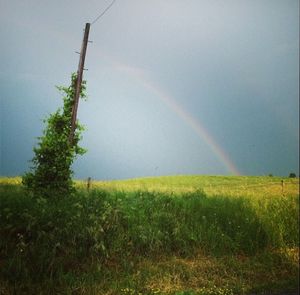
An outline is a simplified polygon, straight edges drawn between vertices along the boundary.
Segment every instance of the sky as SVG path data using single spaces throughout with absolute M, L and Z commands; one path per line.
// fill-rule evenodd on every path
M 113 6 L 95 23 L 91 26 L 85 66 L 84 78 L 87 82 L 88 100 L 79 102 L 78 119 L 86 127 L 81 144 L 89 151 L 77 159 L 73 166 L 75 177 L 83 179 L 89 177 L 106 180 L 149 176 L 195 174 L 218 175 L 269 175 L 287 176 L 292 172 L 299 174 L 299 1 L 290 0 L 117 0 Z M 0 0 L 0 46 L 1 150 L 0 176 L 18 176 L 29 170 L 33 149 L 44 128 L 43 119 L 62 106 L 62 98 L 55 85 L 69 85 L 71 73 L 76 71 L 85 23 L 93 21 L 111 2 L 107 0 L 55 0 L 49 1 L 27 0 Z

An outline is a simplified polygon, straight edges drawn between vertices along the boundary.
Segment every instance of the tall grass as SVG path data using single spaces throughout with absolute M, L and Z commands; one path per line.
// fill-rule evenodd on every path
M 268 249 L 279 249 L 283 247 L 298 247 L 299 243 L 298 221 L 299 199 L 295 196 L 260 199 L 253 199 L 246 197 L 208 196 L 201 190 L 191 193 L 176 194 L 139 191 L 130 192 L 94 190 L 89 193 L 81 190 L 70 198 L 59 199 L 54 196 L 52 199 L 34 198 L 20 186 L 2 185 L 0 189 L 0 255 L 1 267 L 0 274 L 3 279 L 13 284 L 19 281 L 39 282 L 45 278 L 56 280 L 70 273 L 83 273 L 94 267 L 101 269 L 108 263 L 127 264 L 132 257 L 159 257 L 162 253 L 184 257 L 190 257 L 200 251 L 212 256 L 233 255 L 254 255 Z

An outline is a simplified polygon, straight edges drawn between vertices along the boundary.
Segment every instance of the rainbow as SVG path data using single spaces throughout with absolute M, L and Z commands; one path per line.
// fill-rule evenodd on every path
M 203 125 L 200 121 L 195 119 L 191 114 L 186 111 L 169 95 L 164 92 L 159 88 L 151 83 L 144 81 L 143 84 L 159 97 L 165 104 L 190 126 L 201 139 L 210 147 L 213 152 L 217 157 L 224 165 L 231 174 L 238 175 L 242 175 L 237 168 L 230 159 L 227 155 L 216 142 L 212 136 L 209 133 L 203 126 Z
M 114 68 L 120 71 L 124 71 L 134 77 L 138 79 L 142 84 L 146 88 L 153 93 L 160 99 L 175 113 L 187 124 L 191 127 L 194 131 L 209 147 L 221 163 L 225 166 L 229 173 L 236 175 L 242 175 L 238 169 L 226 153 L 209 133 L 200 121 L 195 119 L 190 113 L 183 109 L 174 98 L 152 82 L 147 76 L 145 71 L 141 68 L 129 66 L 123 63 L 118 62 L 113 58 L 105 54 L 105 59 L 109 59 Z

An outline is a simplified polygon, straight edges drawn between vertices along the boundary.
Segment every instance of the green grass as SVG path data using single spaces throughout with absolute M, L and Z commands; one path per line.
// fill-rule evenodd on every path
M 0 190 L 0 294 L 119 294 L 244 294 L 256 292 L 298 290 L 299 208 L 299 179 L 284 179 L 284 190 L 282 194 L 281 178 L 271 177 L 246 177 L 178 176 L 172 177 L 150 178 L 108 182 L 93 182 L 91 190 L 87 192 L 83 183 L 77 181 L 78 191 L 74 196 L 62 199 L 54 197 L 50 200 L 41 197 L 34 198 L 20 186 L 19 179 L 1 178 Z
M 98 188 L 110 191 L 124 191 L 129 192 L 139 190 L 145 191 L 164 192 L 178 194 L 189 192 L 193 192 L 200 189 L 204 191 L 206 195 L 216 195 L 245 196 L 251 196 L 268 197 L 276 195 L 289 194 L 299 194 L 299 179 L 277 177 L 261 176 L 205 176 L 192 175 L 188 176 L 172 176 L 154 177 L 130 179 L 126 180 L 102 181 L 91 181 L 91 188 Z M 86 188 L 86 181 L 77 181 L 77 186 Z

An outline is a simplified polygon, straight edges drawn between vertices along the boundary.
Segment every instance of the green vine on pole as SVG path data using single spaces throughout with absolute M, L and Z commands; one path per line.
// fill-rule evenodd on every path
M 70 141 L 72 110 L 75 94 L 76 75 L 74 72 L 71 77 L 71 85 L 68 87 L 61 86 L 56 88 L 63 94 L 63 109 L 60 108 L 43 121 L 47 124 L 43 132 L 43 136 L 38 137 L 38 144 L 33 150 L 35 155 L 32 160 L 32 166 L 29 172 L 24 175 L 22 179 L 23 184 L 36 195 L 47 197 L 52 197 L 57 196 L 62 197 L 70 194 L 75 191 L 72 179 L 73 172 L 71 167 L 77 155 L 82 155 L 87 151 L 79 146 L 79 142 L 82 137 L 81 134 L 84 129 L 77 120 L 72 144 Z M 86 81 L 82 81 L 80 95 L 81 98 L 86 99 Z

